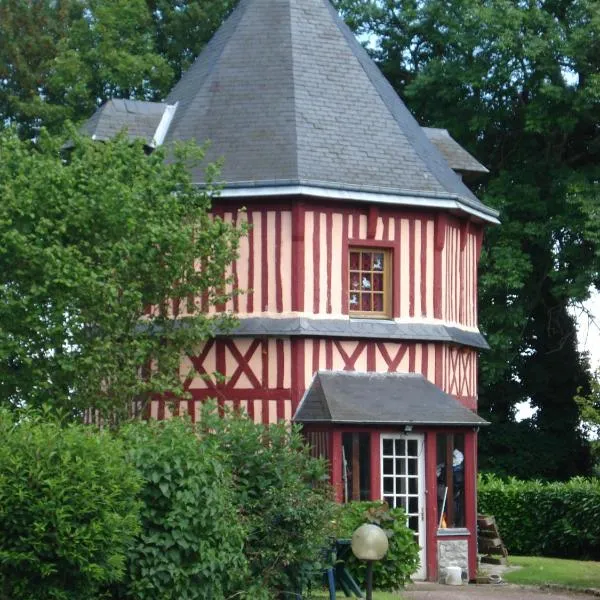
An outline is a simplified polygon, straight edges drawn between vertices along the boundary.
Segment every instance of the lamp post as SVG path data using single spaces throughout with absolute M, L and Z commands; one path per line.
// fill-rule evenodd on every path
M 363 524 L 355 530 L 352 537 L 351 546 L 353 553 L 358 559 L 367 561 L 366 590 L 366 600 L 372 600 L 373 572 L 373 561 L 382 559 L 385 555 L 388 549 L 389 544 L 387 536 L 383 530 L 378 526 L 373 524 Z

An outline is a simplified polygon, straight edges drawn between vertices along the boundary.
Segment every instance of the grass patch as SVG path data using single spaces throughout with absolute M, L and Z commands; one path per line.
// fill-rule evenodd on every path
M 507 572 L 503 576 L 506 581 L 517 584 L 530 585 L 557 584 L 570 587 L 583 588 L 600 588 L 600 562 L 590 561 L 580 561 L 540 557 L 531 557 L 511 556 L 508 563 L 512 566 L 521 566 L 522 568 L 515 571 Z

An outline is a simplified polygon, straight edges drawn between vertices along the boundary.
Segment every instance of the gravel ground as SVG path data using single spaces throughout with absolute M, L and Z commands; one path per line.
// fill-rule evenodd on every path
M 402 600 L 473 600 L 477 599 L 510 600 L 593 600 L 594 596 L 580 593 L 562 591 L 544 590 L 508 584 L 499 584 L 452 586 L 428 583 L 417 583 L 409 586 L 402 593 Z

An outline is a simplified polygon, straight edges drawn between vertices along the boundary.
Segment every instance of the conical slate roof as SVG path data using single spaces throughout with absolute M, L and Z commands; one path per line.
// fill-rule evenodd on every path
M 200 143 L 211 140 L 207 160 L 223 159 L 222 177 L 225 188 L 222 195 L 248 195 L 312 193 L 319 196 L 452 208 L 466 211 L 494 223 L 498 214 L 478 200 L 463 183 L 421 129 L 409 111 L 327 0 L 242 0 L 167 98 L 167 105 L 178 104 L 164 142 L 193 139 Z M 193 173 L 195 181 L 202 184 L 203 172 L 200 168 Z

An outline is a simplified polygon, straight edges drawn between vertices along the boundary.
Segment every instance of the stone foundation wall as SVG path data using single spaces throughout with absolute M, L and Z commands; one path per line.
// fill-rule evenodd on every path
M 468 540 L 442 540 L 438 539 L 438 575 L 439 581 L 443 583 L 446 577 L 446 568 L 450 566 L 457 566 L 461 568 L 463 575 L 463 579 L 469 580 L 468 561 Z

